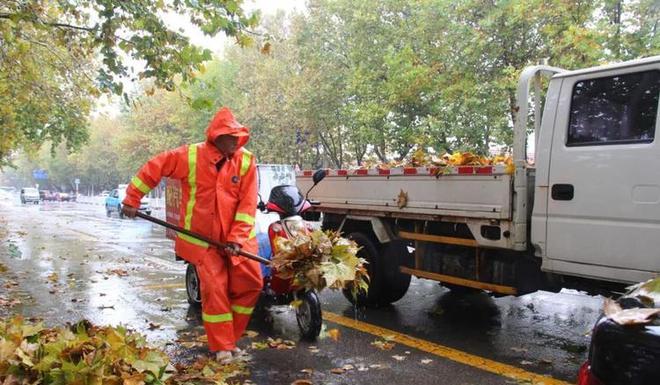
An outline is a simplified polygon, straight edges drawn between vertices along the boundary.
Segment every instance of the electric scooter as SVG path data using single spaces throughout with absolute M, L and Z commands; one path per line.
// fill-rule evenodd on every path
M 272 188 L 267 204 L 260 200 L 257 209 L 264 213 L 278 213 L 279 219 L 269 225 L 267 233 L 258 233 L 257 238 L 259 246 L 259 256 L 266 259 L 271 260 L 276 249 L 276 238 L 281 237 L 288 238 L 298 233 L 312 231 L 312 225 L 300 216 L 306 212 L 317 203 L 306 199 L 309 193 L 326 175 L 325 170 L 317 170 L 313 176 L 314 183 L 304 198 L 295 185 L 281 185 Z M 277 277 L 276 272 L 266 263 L 262 263 L 262 273 L 264 281 L 262 293 L 271 304 L 282 305 L 295 303 L 296 317 L 301 334 L 304 339 L 312 340 L 317 338 L 320 333 L 322 325 L 322 318 L 321 303 L 315 290 L 305 290 L 294 286 L 291 280 L 285 280 Z M 188 263 L 186 273 L 186 290 L 189 303 L 193 305 L 201 305 L 201 297 L 199 285 L 199 279 L 194 265 Z

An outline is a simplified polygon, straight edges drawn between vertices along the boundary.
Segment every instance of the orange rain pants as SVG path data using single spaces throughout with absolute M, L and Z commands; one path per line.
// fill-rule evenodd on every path
M 214 248 L 210 248 L 206 255 L 196 267 L 199 274 L 204 324 L 207 334 L 210 351 L 231 350 L 236 347 L 236 343 L 241 337 L 247 326 L 253 309 L 260 295 L 262 282 L 261 269 L 258 262 L 248 260 L 236 265 L 227 262 L 227 258 Z

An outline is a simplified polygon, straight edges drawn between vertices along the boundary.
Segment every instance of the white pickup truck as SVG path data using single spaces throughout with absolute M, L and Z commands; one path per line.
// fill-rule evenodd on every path
M 367 303 L 387 303 L 396 301 L 406 293 L 412 275 L 438 281 L 453 289 L 473 288 L 515 295 L 543 289 L 566 287 L 593 288 L 604 286 L 611 289 L 657 276 L 660 270 L 660 143 L 654 139 L 659 124 L 660 56 L 576 71 L 543 66 L 528 67 L 522 73 L 518 84 L 513 153 L 515 171 L 508 173 L 503 166 L 343 170 L 328 170 L 328 175 L 309 195 L 321 204 L 314 209 L 323 214 L 323 228 L 337 229 L 354 238 L 362 247 L 361 254 L 368 259 L 372 282 L 368 295 L 360 299 Z M 311 171 L 302 171 L 296 179 L 302 192 L 311 186 Z M 527 160 L 528 137 L 534 139 L 535 165 Z M 543 101 L 542 77 L 549 78 Z

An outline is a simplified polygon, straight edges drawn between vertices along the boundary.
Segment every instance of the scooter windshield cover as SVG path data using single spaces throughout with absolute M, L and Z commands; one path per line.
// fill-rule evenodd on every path
M 305 202 L 304 198 L 296 186 L 288 185 L 281 185 L 272 188 L 269 198 L 269 202 L 273 203 L 283 210 L 285 214 L 289 216 L 298 214 L 303 207 Z

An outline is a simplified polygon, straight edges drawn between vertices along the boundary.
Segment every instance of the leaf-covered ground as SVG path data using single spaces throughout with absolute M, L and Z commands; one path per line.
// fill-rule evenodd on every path
M 100 327 L 83 320 L 75 324 L 57 328 L 46 328 L 43 324 L 28 321 L 19 316 L 10 319 L 0 320 L 0 382 L 4 385 L 42 384 L 63 385 L 136 385 L 159 384 L 173 385 L 196 384 L 229 384 L 248 374 L 244 360 L 226 365 L 222 365 L 202 355 L 190 365 L 173 365 L 168 356 L 161 351 L 148 346 L 144 336 L 123 327 Z

